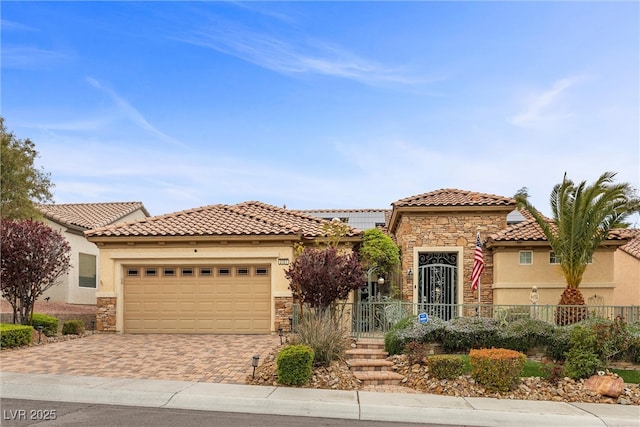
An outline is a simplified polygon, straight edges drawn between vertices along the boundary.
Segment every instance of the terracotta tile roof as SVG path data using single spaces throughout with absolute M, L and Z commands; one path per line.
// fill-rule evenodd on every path
M 140 208 L 147 217 L 149 214 L 141 202 L 107 202 L 104 203 L 53 204 L 38 205 L 38 208 L 44 217 L 67 226 L 73 226 L 84 229 L 89 229 L 106 226 L 117 222 Z
M 250 201 L 234 205 L 217 204 L 148 218 L 125 224 L 109 226 L 89 231 L 85 233 L 88 237 L 109 236 L 253 236 L 284 235 L 311 237 L 324 236 L 323 227 L 329 221 L 255 201 Z M 359 236 L 361 232 L 352 228 L 349 237 Z
M 503 230 L 488 236 L 488 241 L 493 242 L 524 241 L 527 242 L 543 242 L 547 241 L 546 237 L 535 219 L 528 219 L 528 220 L 512 225 Z M 630 237 L 625 230 L 613 230 L 609 233 L 608 240 L 624 240 Z M 549 219 L 548 221 L 552 229 L 555 229 L 555 224 Z
M 421 207 L 444 206 L 516 206 L 515 199 L 490 194 L 454 189 L 441 189 L 435 191 L 405 198 L 392 203 L 394 208 L 403 207 Z
M 620 249 L 632 256 L 640 260 L 640 229 L 625 229 L 620 231 L 621 235 L 629 239 L 630 239 L 626 244 L 620 247 Z

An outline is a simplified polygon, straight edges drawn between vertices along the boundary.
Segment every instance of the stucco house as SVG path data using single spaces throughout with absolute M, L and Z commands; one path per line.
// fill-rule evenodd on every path
M 55 285 L 47 290 L 40 299 L 49 298 L 48 301 L 75 304 L 95 304 L 99 277 L 97 270 L 99 251 L 96 245 L 88 241 L 84 235 L 84 231 L 94 228 L 116 223 L 131 221 L 150 216 L 141 202 L 114 202 L 108 203 L 50 204 L 37 206 L 43 217 L 43 222 L 53 229 L 61 233 L 71 246 L 71 269 L 61 280 L 59 284 Z
M 413 303 L 472 304 L 478 302 L 478 291 L 471 291 L 470 284 L 477 233 L 483 243 L 485 270 L 481 277 L 480 300 L 483 304 L 528 304 L 532 285 L 540 288 L 540 304 L 556 304 L 565 285 L 544 235 L 527 213 L 517 211 L 514 198 L 454 189 L 443 189 L 402 199 L 392 203 L 392 210 L 293 211 L 257 202 L 246 202 L 235 205 L 213 205 L 85 231 L 86 238 L 100 249 L 100 257 L 97 326 L 99 330 L 130 333 L 141 332 L 220 333 L 266 333 L 288 328 L 293 301 L 284 272 L 293 258 L 295 243 L 307 244 L 325 239 L 323 227 L 332 218 L 350 219 L 366 212 L 368 227 L 380 225 L 380 218 L 386 218 L 384 227 L 401 249 L 401 273 L 398 279 L 402 299 Z M 588 268 L 582 286 L 586 299 L 594 294 L 601 304 L 640 304 L 638 247 L 630 230 L 612 233 L 593 257 L 594 268 Z M 343 243 L 357 245 L 363 232 L 351 226 Z
M 258 202 L 245 202 L 234 205 L 213 205 L 140 220 L 132 223 L 103 227 L 85 232 L 87 238 L 100 248 L 100 286 L 97 295 L 98 311 L 96 325 L 98 330 L 132 333 L 228 333 L 245 334 L 268 333 L 280 327 L 288 328 L 291 314 L 292 300 L 285 272 L 294 255 L 294 244 L 308 244 L 326 239 L 324 228 L 326 220 Z M 346 244 L 360 242 L 361 231 L 351 228 L 342 241 Z

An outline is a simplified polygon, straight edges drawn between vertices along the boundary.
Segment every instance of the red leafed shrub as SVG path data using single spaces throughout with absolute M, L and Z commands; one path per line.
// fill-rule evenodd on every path
M 0 224 L 0 243 L 2 247 L 2 253 L 0 265 L 0 287 L 2 295 L 11 304 L 13 311 L 14 323 L 30 324 L 34 303 L 42 293 L 52 286 L 56 284 L 58 279 L 68 272 L 70 265 L 70 245 L 61 234 L 42 223 L 30 220 L 14 221 L 3 219 Z

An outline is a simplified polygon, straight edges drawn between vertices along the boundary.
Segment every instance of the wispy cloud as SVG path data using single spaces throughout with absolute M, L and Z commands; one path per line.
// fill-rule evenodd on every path
M 532 125 L 540 124 L 542 122 L 557 121 L 571 117 L 572 113 L 558 113 L 554 111 L 554 107 L 569 88 L 585 80 L 584 76 L 576 76 L 558 80 L 554 82 L 551 88 L 535 94 L 528 100 L 528 104 L 524 111 L 510 118 L 509 121 L 513 125 L 526 127 Z
M 197 30 L 176 39 L 183 42 L 215 50 L 235 57 L 273 71 L 286 74 L 315 74 L 355 80 L 369 85 L 385 83 L 415 84 L 422 83 L 427 79 L 412 76 L 400 69 L 383 65 L 361 57 L 344 49 L 325 42 L 314 41 L 299 34 L 287 39 L 253 31 L 230 22 L 216 22 L 216 24 L 201 30 Z
M 4 19 L 0 19 L 0 25 L 3 31 L 38 31 L 36 28 L 17 22 Z
M 53 50 L 42 49 L 34 47 L 18 47 L 4 46 L 2 50 L 2 68 L 9 69 L 27 69 L 55 66 L 68 60 L 72 57 L 69 53 Z
M 86 77 L 87 82 L 92 86 L 106 94 L 114 101 L 120 112 L 124 114 L 127 119 L 163 141 L 176 145 L 183 145 L 181 142 L 167 135 L 148 122 L 142 114 L 126 100 L 120 96 L 114 91 L 101 83 L 93 77 Z

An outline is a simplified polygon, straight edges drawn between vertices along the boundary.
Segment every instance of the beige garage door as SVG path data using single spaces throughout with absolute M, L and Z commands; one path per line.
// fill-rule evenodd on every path
M 254 265 L 248 266 L 236 265 L 234 266 L 126 266 L 124 273 L 124 333 L 212 333 L 243 334 L 270 333 L 270 273 L 268 265 Z

